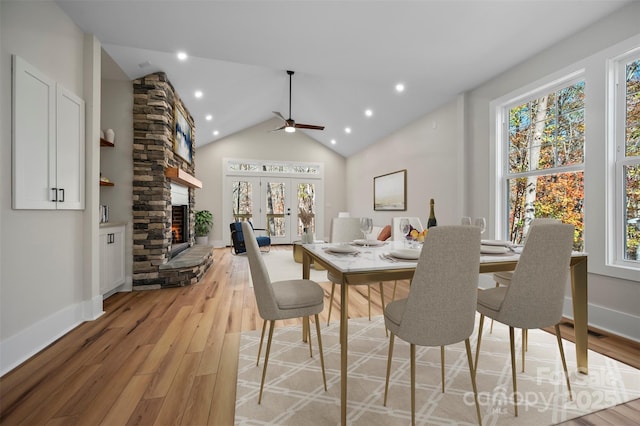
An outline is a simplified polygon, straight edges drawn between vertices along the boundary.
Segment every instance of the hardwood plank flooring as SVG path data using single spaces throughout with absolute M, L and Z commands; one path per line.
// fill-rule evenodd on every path
M 246 257 L 233 255 L 226 249 L 215 249 L 215 263 L 200 283 L 189 287 L 130 293 L 118 293 L 105 301 L 105 314 L 95 321 L 84 323 L 0 379 L 0 425 L 153 425 L 233 425 L 240 332 L 260 329 L 262 325 L 248 278 L 249 272 Z M 600 333 L 589 335 L 590 348 L 640 369 L 640 347 L 637 343 Z M 640 399 L 567 422 L 568 425 L 612 425 L 640 423 Z M 367 287 L 360 286 L 350 289 L 350 317 L 368 316 Z M 380 315 L 382 311 L 378 286 L 371 286 L 372 315 Z M 320 316 L 321 325 L 327 322 L 330 284 L 321 283 L 325 293 L 325 309 Z M 398 282 L 396 298 L 407 297 L 408 282 Z M 573 329 L 568 322 L 561 325 L 563 337 L 573 340 Z M 390 298 L 394 283 L 386 282 L 384 288 L 386 299 Z M 335 302 L 332 314 L 333 322 L 339 318 L 340 305 Z M 276 246 L 271 250 L 291 250 L 291 246 Z M 276 324 L 302 324 L 298 319 Z

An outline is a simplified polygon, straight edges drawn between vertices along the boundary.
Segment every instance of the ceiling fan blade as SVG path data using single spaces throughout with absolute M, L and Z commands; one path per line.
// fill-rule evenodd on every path
M 295 126 L 297 128 L 305 129 L 320 130 L 324 130 L 324 126 L 320 126 L 314 125 L 304 124 L 296 123 Z
M 280 118 L 284 121 L 287 121 L 280 112 L 274 111 L 272 111 L 274 115 L 278 116 Z
M 269 132 L 273 132 L 282 130 L 287 126 L 285 125 L 284 125 L 280 127 L 272 130 Z

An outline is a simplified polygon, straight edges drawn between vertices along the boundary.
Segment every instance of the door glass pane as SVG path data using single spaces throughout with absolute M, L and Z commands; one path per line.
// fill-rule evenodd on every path
M 287 235 L 285 227 L 285 195 L 286 185 L 282 182 L 267 182 L 266 186 L 267 190 L 266 197 L 266 206 L 267 228 L 270 236 L 277 237 L 283 237 Z
M 251 182 L 243 181 L 235 181 L 232 183 L 233 201 L 233 217 L 234 221 L 238 221 L 251 220 L 253 211 L 252 188 Z
M 311 222 L 309 226 L 311 232 L 315 233 L 315 184 L 311 183 L 299 183 L 297 186 L 298 213 L 301 210 L 311 213 Z M 303 228 L 305 227 L 301 219 L 298 214 L 298 219 L 297 234 L 302 236 Z

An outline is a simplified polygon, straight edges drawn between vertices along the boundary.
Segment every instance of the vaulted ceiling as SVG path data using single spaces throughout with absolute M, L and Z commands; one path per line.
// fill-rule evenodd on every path
M 166 73 L 196 122 L 196 145 L 201 146 L 275 117 L 272 110 L 289 117 L 289 79 L 285 70 L 294 70 L 291 115 L 296 122 L 325 126 L 325 131 L 303 130 L 306 134 L 340 154 L 347 157 L 376 142 L 464 92 L 477 86 L 627 4 L 631 0 L 455 0 L 431 1 L 305 0 L 301 1 L 239 0 L 224 1 L 206 0 L 55 0 L 84 32 L 96 35 L 105 50 L 131 80 L 159 70 Z M 176 56 L 180 50 L 189 57 L 181 62 Z M 394 90 L 397 83 L 405 84 L 404 93 Z M 203 92 L 200 98 L 195 97 L 196 90 Z

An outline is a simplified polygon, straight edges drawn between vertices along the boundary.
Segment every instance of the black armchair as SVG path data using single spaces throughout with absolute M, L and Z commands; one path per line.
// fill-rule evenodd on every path
M 241 223 L 237 221 L 230 224 L 231 235 L 232 245 L 232 250 L 234 254 L 241 254 L 246 253 L 246 249 L 245 244 Z M 267 234 L 266 236 L 256 236 L 257 243 L 261 251 L 266 252 L 270 251 L 271 239 Z M 267 231 L 264 229 L 254 228 L 250 221 L 249 223 L 254 231 Z

